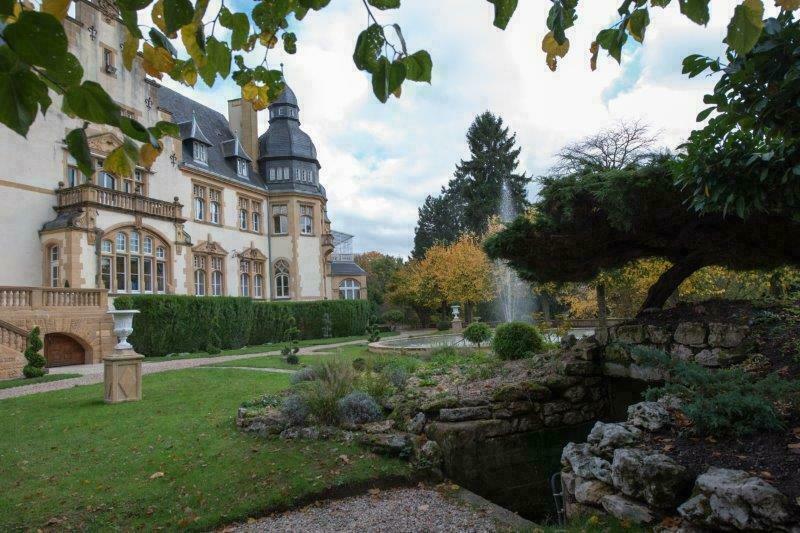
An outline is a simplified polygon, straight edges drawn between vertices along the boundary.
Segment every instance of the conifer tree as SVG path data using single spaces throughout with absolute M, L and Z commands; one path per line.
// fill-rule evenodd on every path
M 45 373 L 46 360 L 41 353 L 43 345 L 40 335 L 40 328 L 37 326 L 32 329 L 27 338 L 27 347 L 24 353 L 28 363 L 23 369 L 23 373 L 26 378 L 42 377 Z

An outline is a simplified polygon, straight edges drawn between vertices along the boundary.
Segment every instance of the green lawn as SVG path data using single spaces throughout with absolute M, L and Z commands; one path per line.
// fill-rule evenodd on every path
M 236 408 L 242 401 L 287 387 L 290 379 L 287 375 L 199 368 L 145 375 L 143 384 L 144 398 L 141 402 L 105 405 L 100 384 L 0 401 L 0 425 L 5 433 L 0 442 L 0 531 L 41 528 L 48 524 L 58 530 L 210 529 L 255 515 L 331 486 L 409 472 L 406 462 L 376 457 L 353 445 L 325 442 L 266 440 L 237 432 L 234 423 Z M 349 465 L 338 458 L 347 454 Z
M 333 357 L 338 357 L 350 361 L 360 357 L 368 360 L 372 359 L 391 358 L 408 358 L 410 357 L 398 354 L 374 354 L 368 351 L 367 345 L 360 344 L 332 349 L 320 350 L 320 353 L 315 353 L 307 355 L 299 355 L 299 365 L 293 365 L 286 363 L 283 356 L 276 355 L 272 356 L 262 356 L 218 363 L 214 364 L 210 366 L 231 367 L 269 368 L 288 369 L 299 369 L 304 365 L 308 366 L 313 365 L 325 359 Z
M 269 344 L 251 346 L 235 349 L 224 350 L 215 356 L 255 354 L 280 351 L 284 344 L 282 343 L 271 343 Z M 298 344 L 300 348 L 322 345 L 341 343 L 368 339 L 364 334 L 359 336 L 339 337 L 324 339 L 311 339 L 298 341 Z M 155 362 L 161 362 L 167 360 L 176 360 L 200 358 L 211 357 L 207 352 L 197 352 L 186 355 L 169 357 L 164 356 L 156 357 L 146 357 L 144 362 L 148 363 Z M 381 337 L 388 337 L 398 335 L 397 332 L 381 333 Z
M 80 377 L 80 374 L 47 374 L 37 378 L 26 379 L 28 378 L 19 378 L 0 381 L 0 389 L 5 389 L 28 385 L 73 378 Z

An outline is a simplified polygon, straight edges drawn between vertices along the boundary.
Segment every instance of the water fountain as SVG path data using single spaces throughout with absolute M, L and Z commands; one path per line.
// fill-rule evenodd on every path
M 519 320 L 529 321 L 532 317 L 531 313 L 535 310 L 536 304 L 535 298 L 528 283 L 520 279 L 514 270 L 508 266 L 506 262 L 501 260 L 495 260 L 494 267 L 497 295 L 496 302 L 498 314 L 504 323 Z M 504 178 L 501 189 L 500 220 L 504 225 L 512 222 L 518 214 L 514 205 L 513 196 L 508 180 Z

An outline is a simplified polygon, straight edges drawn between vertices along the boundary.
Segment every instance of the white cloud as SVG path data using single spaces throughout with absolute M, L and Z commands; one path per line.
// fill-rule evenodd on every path
M 613 21 L 614 3 L 582 2 L 576 27 L 570 30 L 571 50 L 554 74 L 547 69 L 539 46 L 546 29 L 547 2 L 522 2 L 505 33 L 491 26 L 492 4 L 478 0 L 405 0 L 399 11 L 375 12 L 382 23 L 399 22 L 411 50 L 426 48 L 434 59 L 433 85 L 406 83 L 401 99 L 382 105 L 373 97 L 368 77 L 355 69 L 351 57 L 356 37 L 366 22 L 361 2 L 335 3 L 319 13 L 311 13 L 298 27 L 298 54 L 287 57 L 278 52 L 269 60 L 273 69 L 283 60 L 287 78 L 298 97 L 304 130 L 314 138 L 323 169 L 320 177 L 328 190 L 330 215 L 336 228 L 356 235 L 356 247 L 361 250 L 376 249 L 404 256 L 411 249 L 417 209 L 427 194 L 435 194 L 450 178 L 456 163 L 467 154 L 464 136 L 473 117 L 487 109 L 501 115 L 522 146 L 521 167 L 534 176 L 547 169 L 560 146 L 627 118 L 642 118 L 663 133 L 663 143 L 673 147 L 682 141 L 695 125 L 694 118 L 703 107 L 701 97 L 713 87 L 713 78 L 686 79 L 681 73 L 681 58 L 690 53 L 720 54 L 726 25 L 737 0 L 712 0 L 712 19 L 707 29 L 693 24 L 679 13 L 676 1 L 666 9 L 651 9 L 653 21 L 644 47 L 627 46 L 622 67 L 602 55 L 596 72 L 590 72 L 588 49 L 597 31 Z M 236 96 L 235 88 L 229 84 L 201 93 L 199 99 L 225 113 L 225 100 Z M 261 115 L 262 131 L 266 129 L 266 112 Z

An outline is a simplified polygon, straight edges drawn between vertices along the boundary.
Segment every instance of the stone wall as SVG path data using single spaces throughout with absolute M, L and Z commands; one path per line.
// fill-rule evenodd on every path
M 643 433 L 660 430 L 671 423 L 671 414 L 660 402 L 642 402 L 629 407 L 627 421 L 623 423 L 596 423 L 584 443 L 570 442 L 563 450 L 562 459 L 563 469 L 561 477 L 567 518 L 590 512 L 605 512 L 622 520 L 642 525 L 670 524 L 670 531 L 782 531 L 800 532 L 793 519 L 788 499 L 765 480 L 745 471 L 710 467 L 696 478 L 677 461 L 644 443 Z

